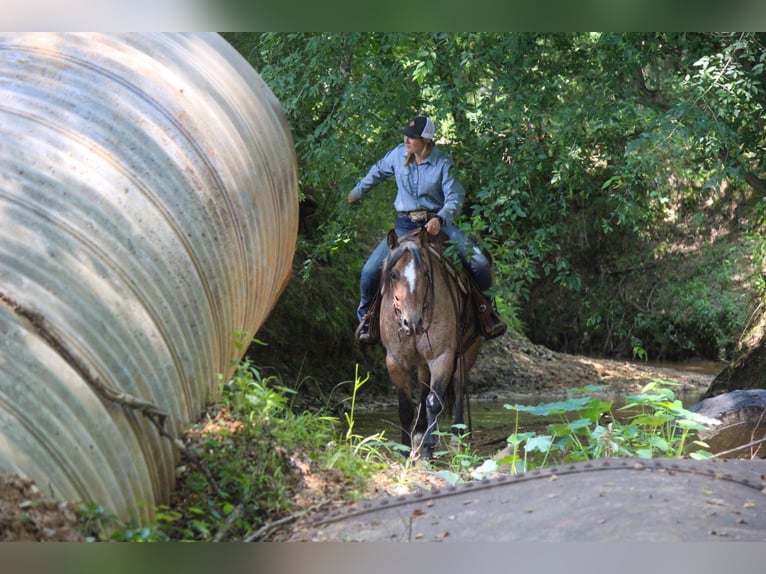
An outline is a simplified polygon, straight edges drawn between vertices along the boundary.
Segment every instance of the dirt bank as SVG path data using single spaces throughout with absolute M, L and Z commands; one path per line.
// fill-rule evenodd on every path
M 479 358 L 471 374 L 475 393 L 564 394 L 567 390 L 594 384 L 605 385 L 616 394 L 638 391 L 645 384 L 655 379 L 669 380 L 681 384 L 680 390 L 687 391 L 705 390 L 717 373 L 711 363 L 694 362 L 666 367 L 645 363 L 603 359 L 558 353 L 539 345 L 534 344 L 522 337 L 507 334 L 499 339 L 485 343 Z

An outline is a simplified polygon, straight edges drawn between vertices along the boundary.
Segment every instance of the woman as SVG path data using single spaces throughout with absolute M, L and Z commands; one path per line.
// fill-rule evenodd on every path
M 453 163 L 434 143 L 435 128 L 431 118 L 421 115 L 414 118 L 400 130 L 405 140 L 379 160 L 347 195 L 348 203 L 354 203 L 376 185 L 391 176 L 395 176 L 397 189 L 394 207 L 397 212 L 395 231 L 399 235 L 424 226 L 428 233 L 435 236 L 442 230 L 457 248 L 459 256 L 482 292 L 486 295 L 492 286 L 491 263 L 484 253 L 453 223 L 462 207 L 466 191 L 453 173 Z M 389 249 L 385 237 L 373 251 L 361 271 L 360 291 L 361 295 L 356 314 L 360 324 L 356 332 L 360 342 L 373 342 L 369 336 L 370 306 L 378 290 L 382 266 Z M 497 315 L 488 300 L 480 311 L 488 315 L 482 323 L 485 337 L 492 338 L 502 335 L 507 328 Z

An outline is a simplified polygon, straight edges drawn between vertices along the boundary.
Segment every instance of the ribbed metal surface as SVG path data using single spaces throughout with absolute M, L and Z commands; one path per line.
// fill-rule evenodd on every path
M 218 373 L 228 376 L 242 352 L 233 343 L 236 331 L 253 335 L 268 315 L 289 277 L 297 232 L 297 170 L 293 142 L 281 106 L 254 70 L 217 34 L 1 34 L 0 43 L 0 469 L 20 473 L 36 481 L 46 493 L 69 499 L 94 500 L 122 517 L 147 518 L 145 505 L 166 501 L 174 482 L 175 451 L 142 414 L 103 398 L 73 361 L 85 366 L 101 384 L 154 404 L 169 415 L 165 428 L 178 435 L 215 396 Z M 44 336 L 47 330 L 70 353 L 70 357 Z

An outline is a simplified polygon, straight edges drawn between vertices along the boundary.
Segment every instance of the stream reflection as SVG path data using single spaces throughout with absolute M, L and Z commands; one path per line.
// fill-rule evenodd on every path
M 484 399 L 472 396 L 470 400 L 470 419 L 475 436 L 507 436 L 515 432 L 517 425 L 519 431 L 539 431 L 552 422 L 561 422 L 561 417 L 543 417 L 508 409 L 504 405 L 508 404 L 533 405 L 564 400 L 566 396 L 559 394 L 524 394 L 506 393 L 501 397 Z M 398 441 L 401 435 L 397 407 L 393 406 L 363 412 L 357 412 L 354 417 L 354 434 L 368 437 L 382 431 L 388 439 Z M 721 370 L 721 364 L 699 361 L 692 363 L 656 363 L 651 366 L 702 374 L 711 375 L 711 378 Z M 681 400 L 684 407 L 688 407 L 700 401 L 707 387 L 685 388 L 680 386 L 678 389 L 672 388 L 677 399 Z M 602 398 L 612 402 L 612 413 L 620 419 L 627 419 L 631 413 L 625 411 L 621 413 L 617 410 L 625 404 L 625 397 L 606 392 L 606 389 L 598 394 Z M 444 420 L 440 425 L 440 430 L 444 431 L 448 430 L 448 418 Z M 498 450 L 505 445 L 500 442 Z M 468 421 L 468 413 L 466 413 L 466 424 Z

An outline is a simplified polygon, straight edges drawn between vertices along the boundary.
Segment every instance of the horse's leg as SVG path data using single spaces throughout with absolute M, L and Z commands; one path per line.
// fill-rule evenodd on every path
M 458 436 L 467 432 L 461 428 L 464 424 L 463 401 L 463 394 L 464 382 L 460 372 L 459 371 L 460 361 L 458 361 L 458 370 L 454 373 L 452 383 L 454 395 L 454 415 L 451 430 L 453 435 Z
M 469 427 L 466 429 L 461 429 L 457 427 L 464 424 L 464 392 L 469 384 L 469 372 L 476 360 L 481 344 L 481 339 L 476 339 L 468 348 L 464 354 L 457 360 L 453 381 L 453 391 L 455 394 L 455 402 L 452 434 L 456 436 L 472 432 L 469 419 Z
M 399 416 L 401 428 L 402 444 L 407 447 L 412 447 L 412 426 L 414 415 L 414 409 L 412 401 L 412 386 L 410 373 L 391 358 L 387 357 L 386 362 L 390 378 L 398 394 L 398 400 Z
M 421 450 L 428 425 L 427 410 L 427 401 L 430 385 L 430 375 L 427 366 L 424 364 L 418 367 L 417 386 L 419 394 L 419 400 L 417 412 L 417 419 L 413 431 L 413 446 L 412 455 L 414 459 L 421 455 Z
M 432 457 L 435 444 L 435 439 L 433 434 L 438 428 L 438 417 L 441 413 L 444 407 L 444 395 L 446 387 L 452 374 L 453 359 L 451 353 L 445 353 L 429 363 L 430 377 L 430 387 L 426 401 L 427 426 L 423 442 L 423 454 L 428 458 Z
M 405 446 L 411 449 L 412 447 L 412 437 L 413 435 L 412 424 L 414 416 L 414 408 L 412 401 L 411 393 L 409 393 L 403 389 L 399 389 L 398 393 L 399 415 L 401 427 L 401 443 Z

